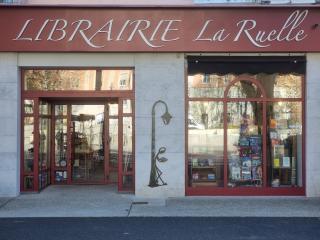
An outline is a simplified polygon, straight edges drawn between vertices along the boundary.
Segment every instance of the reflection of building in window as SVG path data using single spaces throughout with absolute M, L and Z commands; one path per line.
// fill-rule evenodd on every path
M 210 82 L 210 76 L 212 75 L 204 74 L 202 78 L 202 83 L 207 84 L 211 83 Z
M 120 72 L 119 81 L 119 88 L 121 89 L 126 88 L 128 83 L 126 82 L 129 80 L 129 76 L 128 72 L 122 72 L 121 74 Z

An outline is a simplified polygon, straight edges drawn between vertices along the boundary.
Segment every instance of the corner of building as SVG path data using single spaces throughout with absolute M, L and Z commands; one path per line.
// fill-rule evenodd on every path
M 19 80 L 19 71 L 17 61 L 17 53 L 0 53 L 0 127 L 0 139 L 1 137 L 0 146 L 0 197 L 14 197 L 20 194 L 20 180 L 19 141 L 20 141 L 18 132 L 20 127 L 19 120 L 20 95 L 19 92 L 20 87 Z
M 320 150 L 319 146 L 320 142 L 320 93 L 320 53 L 308 53 L 307 56 L 306 97 L 306 135 L 306 144 L 305 142 L 306 150 L 306 197 L 320 197 L 320 162 L 319 158 L 320 154 Z

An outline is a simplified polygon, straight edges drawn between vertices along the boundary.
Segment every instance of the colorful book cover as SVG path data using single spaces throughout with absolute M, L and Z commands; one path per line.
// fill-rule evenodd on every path
M 250 158 L 242 160 L 242 167 L 245 167 L 250 168 L 252 164 L 251 163 L 251 159 Z
M 251 172 L 249 171 L 242 171 L 242 179 L 245 180 L 251 180 Z
M 262 141 L 261 143 L 261 137 L 259 136 L 252 136 L 249 138 L 250 146 L 261 146 Z
M 251 153 L 251 148 L 249 147 L 241 147 L 240 150 L 240 157 L 249 157 Z
M 208 176 L 208 180 L 215 180 L 215 174 L 213 173 L 209 173 Z
M 282 160 L 282 167 L 286 168 L 290 168 L 290 157 L 283 157 Z
M 262 162 L 260 158 L 256 159 L 252 159 L 252 166 L 260 166 Z
M 239 140 L 239 146 L 249 146 L 250 144 L 250 142 L 248 138 L 246 137 L 240 137 Z

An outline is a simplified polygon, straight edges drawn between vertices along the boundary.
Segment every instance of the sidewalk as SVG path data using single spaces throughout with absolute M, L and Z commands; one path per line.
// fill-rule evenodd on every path
M 176 216 L 215 217 L 320 217 L 320 198 L 288 197 L 194 197 L 172 198 L 164 200 L 157 200 L 137 199 L 131 194 L 125 194 L 117 193 L 116 187 L 112 186 L 50 186 L 39 194 L 23 194 L 16 198 L 10 199 L 0 199 L 0 217 L 101 217 L 164 217 L 162 216 L 172 217 Z

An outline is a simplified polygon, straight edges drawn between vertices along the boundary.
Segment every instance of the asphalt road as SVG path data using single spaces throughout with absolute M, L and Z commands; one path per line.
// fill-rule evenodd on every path
M 263 240 L 267 239 L 278 240 L 289 240 L 293 239 L 306 240 L 312 239 L 316 240 L 320 239 L 320 218 L 215 218 L 178 218 L 174 217 L 168 218 L 131 218 L 24 218 L 0 219 L 0 240 L 11 240 L 15 239 L 20 240 L 28 239 L 33 240 L 88 240 L 92 239 L 97 240 L 103 239 L 122 240 L 136 240 L 141 239 L 160 240 L 176 240 L 180 239 L 187 240 L 216 240 L 231 240 L 235 239 L 254 240 Z

